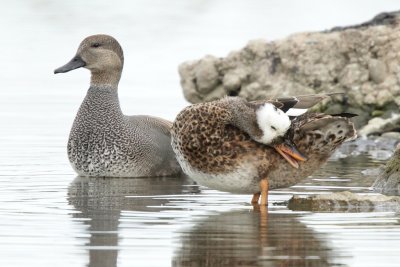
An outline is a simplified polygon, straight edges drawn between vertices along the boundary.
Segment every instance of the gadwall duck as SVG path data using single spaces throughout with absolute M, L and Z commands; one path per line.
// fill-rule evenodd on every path
M 118 97 L 118 86 L 124 63 L 123 51 L 119 43 L 113 37 L 106 35 L 94 35 L 86 38 L 82 41 L 76 54 L 70 62 L 54 71 L 54 73 L 63 73 L 83 67 L 91 71 L 91 77 L 90 86 L 77 114 L 71 130 L 68 142 L 68 158 L 74 169 L 80 176 L 111 177 L 133 177 L 166 176 L 179 174 L 181 170 L 171 146 L 170 131 L 173 123 L 160 118 L 142 115 L 134 116 L 127 116 L 122 113 Z
M 318 113 L 305 113 L 296 117 L 290 117 L 284 112 L 290 108 L 305 108 L 313 105 L 328 95 L 293 97 L 272 100 L 250 102 L 238 97 L 227 97 L 216 101 L 192 105 L 182 110 L 176 118 L 172 128 L 172 145 L 183 171 L 190 177 L 201 185 L 218 190 L 238 193 L 253 194 L 252 204 L 258 203 L 261 194 L 261 205 L 267 205 L 268 190 L 294 185 L 317 169 L 326 161 L 336 148 L 345 141 L 356 137 L 356 132 L 353 124 L 349 119 L 353 114 L 330 115 Z

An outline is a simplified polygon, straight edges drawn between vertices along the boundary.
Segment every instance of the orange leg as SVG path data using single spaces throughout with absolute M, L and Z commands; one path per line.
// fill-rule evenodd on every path
M 258 203 L 261 195 L 261 201 L 260 205 L 265 206 L 268 204 L 268 194 L 269 184 L 267 178 L 263 179 L 259 182 L 260 190 L 262 191 L 253 194 L 253 196 L 251 202 L 254 205 L 258 205 Z
M 251 202 L 254 206 L 254 204 L 258 204 L 259 199 L 261 194 L 261 192 L 256 192 L 258 193 L 253 194 L 253 198 L 252 198 Z
M 261 244 L 265 247 L 268 243 L 268 192 L 268 188 L 269 188 L 267 179 L 262 179 L 259 184 L 261 192 L 255 193 L 253 196 L 252 200 L 253 208 L 254 212 L 261 213 L 259 214 L 260 218 L 260 227 L 259 231 L 260 231 Z M 259 206 L 258 201 L 261 195 L 261 203 Z
M 261 195 L 261 201 L 260 205 L 263 206 L 267 206 L 268 204 L 268 196 L 269 184 L 267 178 L 265 178 L 261 180 L 259 184 L 260 185 Z
M 268 245 L 268 206 L 260 206 L 260 211 L 259 209 L 260 215 L 260 228 L 259 230 L 261 245 L 264 247 Z

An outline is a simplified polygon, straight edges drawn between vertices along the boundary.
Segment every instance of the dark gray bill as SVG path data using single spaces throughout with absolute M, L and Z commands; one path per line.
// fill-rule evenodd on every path
M 54 74 L 61 73 L 65 73 L 72 70 L 82 67 L 84 67 L 86 64 L 81 58 L 80 56 L 75 56 L 73 59 L 63 66 L 58 68 L 54 70 Z

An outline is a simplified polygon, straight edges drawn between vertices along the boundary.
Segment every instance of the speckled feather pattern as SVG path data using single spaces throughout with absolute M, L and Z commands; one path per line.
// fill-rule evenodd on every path
M 85 38 L 80 44 L 75 56 L 66 64 L 56 69 L 53 73 L 64 73 L 82 67 L 91 71 L 90 87 L 84 100 L 77 114 L 71 130 L 68 142 L 68 157 L 74 169 L 79 175 L 86 176 L 109 177 L 140 177 L 159 176 L 180 175 L 181 170 L 171 146 L 170 131 L 172 123 L 166 120 L 154 117 L 142 115 L 134 116 L 125 116 L 121 111 L 118 98 L 118 84 L 121 77 L 124 61 L 124 57 L 122 48 L 116 39 L 109 35 L 97 34 Z
M 126 177 L 163 176 L 180 173 L 180 168 L 176 160 L 170 144 L 169 123 L 164 120 L 148 116 L 127 116 L 123 115 L 120 107 L 116 88 L 108 87 L 95 87 L 91 86 L 78 112 L 71 130 L 68 145 L 68 157 L 73 167 L 78 174 L 83 176 Z
M 227 100 L 223 99 L 218 101 L 192 105 L 183 110 L 177 117 L 172 128 L 172 145 L 183 171 L 202 185 L 219 190 L 238 193 L 254 193 L 259 191 L 259 181 L 264 178 L 268 178 L 270 189 L 286 187 L 296 184 L 302 179 L 308 176 L 322 165 L 339 145 L 347 139 L 353 138 L 356 134 L 353 124 L 346 118 L 321 114 L 305 114 L 294 119 L 289 132 L 298 149 L 308 157 L 308 161 L 300 163 L 299 169 L 293 168 L 271 147 L 254 141 L 249 134 L 235 126 L 235 122 L 232 110 L 232 105 L 227 105 Z M 255 116 L 243 112 L 243 120 L 248 121 L 255 120 Z M 247 104 L 238 99 L 237 105 Z

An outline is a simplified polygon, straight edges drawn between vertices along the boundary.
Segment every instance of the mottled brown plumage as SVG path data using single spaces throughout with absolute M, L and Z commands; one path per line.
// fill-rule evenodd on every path
M 337 147 L 345 141 L 355 137 L 356 133 L 353 125 L 348 118 L 323 114 L 304 114 L 293 119 L 289 130 L 286 135 L 295 143 L 299 151 L 306 155 L 309 160 L 299 163 L 299 169 L 292 168 L 285 159 L 271 146 L 255 141 L 261 132 L 255 120 L 255 113 L 262 103 L 258 101 L 252 103 L 236 97 L 231 97 L 211 102 L 192 105 L 183 110 L 177 117 L 172 128 L 172 145 L 183 170 L 187 174 L 200 184 L 219 190 L 238 193 L 256 193 L 260 191 L 259 184 L 262 179 L 267 179 L 270 189 L 291 186 L 308 176 L 325 162 Z

